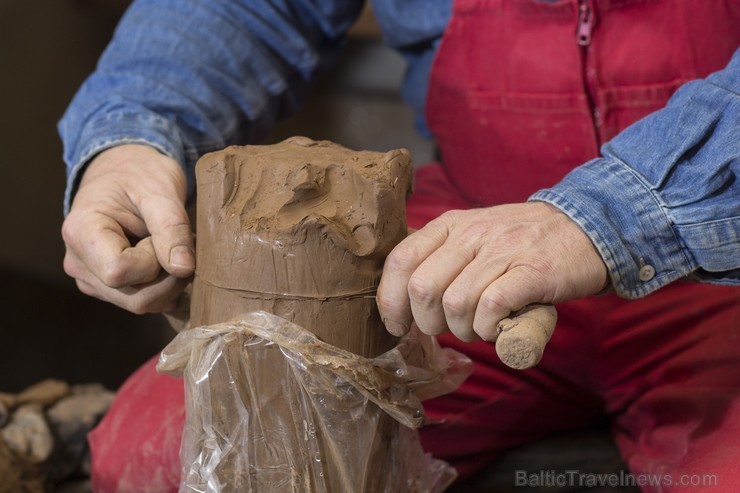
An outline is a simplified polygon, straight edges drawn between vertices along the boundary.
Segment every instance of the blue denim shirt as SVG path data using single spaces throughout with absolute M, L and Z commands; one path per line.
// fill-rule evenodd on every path
M 59 124 L 68 176 L 65 213 L 85 164 L 101 150 L 125 143 L 144 143 L 177 160 L 185 168 L 192 194 L 194 166 L 200 154 L 236 143 L 260 142 L 277 119 L 298 109 L 313 80 L 335 60 L 341 49 L 345 33 L 359 13 L 363 0 L 138 0 L 127 11 L 94 72 L 81 87 Z M 691 276 L 705 281 L 740 284 L 740 89 L 740 51 L 727 69 L 704 80 L 693 82 L 680 89 L 666 108 L 633 125 L 602 148 L 603 156 L 573 171 L 560 183 L 531 197 L 557 206 L 582 226 L 606 260 L 616 292 L 625 297 L 640 297 L 676 279 Z M 374 11 L 387 44 L 399 50 L 409 62 L 403 90 L 404 98 L 422 115 L 432 60 L 451 14 L 452 0 L 373 0 Z M 419 129 L 426 130 L 420 115 Z

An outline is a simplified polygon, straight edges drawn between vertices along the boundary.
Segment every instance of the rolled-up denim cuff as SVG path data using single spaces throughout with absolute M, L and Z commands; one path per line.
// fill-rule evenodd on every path
M 85 168 L 91 159 L 104 150 L 124 144 L 140 144 L 149 146 L 177 161 L 184 168 L 190 189 L 193 185 L 193 165 L 197 157 L 194 152 L 186 152 L 178 129 L 168 120 L 152 113 L 136 113 L 122 112 L 106 114 L 103 118 L 90 120 L 83 128 L 78 141 L 86 144 L 65 155 L 65 160 L 68 164 L 67 182 L 64 198 L 64 215 L 68 213 L 80 179 Z

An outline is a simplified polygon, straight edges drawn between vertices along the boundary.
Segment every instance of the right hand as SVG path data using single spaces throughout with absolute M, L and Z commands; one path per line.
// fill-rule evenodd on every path
M 480 339 L 492 342 L 499 336 L 499 322 L 530 304 L 555 304 L 597 293 L 606 286 L 609 279 L 606 265 L 590 239 L 579 225 L 554 206 L 541 202 L 527 202 L 466 210 L 448 211 L 399 243 L 387 257 L 377 292 L 378 308 L 387 329 L 396 336 L 405 335 L 413 321 L 423 333 L 434 336 L 449 330 L 462 341 L 468 342 Z
M 191 226 L 185 208 L 186 180 L 183 170 L 176 161 L 147 146 L 128 144 L 104 150 L 90 162 L 83 175 L 69 213 L 62 226 L 62 234 L 66 247 L 64 271 L 76 280 L 77 286 L 83 293 L 110 302 L 137 314 L 169 311 L 175 308 L 181 293 L 195 269 L 194 242 Z

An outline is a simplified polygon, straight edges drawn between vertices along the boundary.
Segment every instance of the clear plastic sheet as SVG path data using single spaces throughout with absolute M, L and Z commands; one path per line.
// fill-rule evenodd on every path
M 189 329 L 179 333 L 162 353 L 157 370 L 184 377 L 187 415 L 181 451 L 183 470 L 180 492 L 248 492 L 353 493 L 442 492 L 456 476 L 453 467 L 422 452 L 416 429 L 424 423 L 421 400 L 451 392 L 469 375 L 473 365 L 467 357 L 438 345 L 436 340 L 413 330 L 401 339 L 395 348 L 371 360 L 323 343 L 310 332 L 286 320 L 265 312 L 252 312 L 232 322 Z

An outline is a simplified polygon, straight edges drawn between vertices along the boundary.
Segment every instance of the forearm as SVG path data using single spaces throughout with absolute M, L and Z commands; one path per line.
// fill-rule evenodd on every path
M 603 147 L 603 156 L 574 170 L 560 184 L 534 194 L 531 199 L 549 202 L 564 211 L 589 235 L 608 267 L 614 289 L 621 296 L 629 298 L 641 297 L 679 278 L 691 277 L 710 282 L 740 284 L 740 180 L 740 141 L 737 137 L 740 126 L 740 55 L 737 51 L 727 68 L 703 80 L 691 82 L 680 89 L 665 108 L 637 122 Z
M 67 210 L 82 168 L 94 156 L 103 150 L 124 143 L 146 144 L 175 159 L 184 167 L 191 189 L 194 163 L 203 153 L 234 143 L 256 142 L 266 134 L 277 117 L 294 111 L 305 94 L 312 79 L 338 53 L 344 33 L 359 12 L 362 1 L 264 0 L 235 1 L 217 0 L 143 0 L 134 3 L 122 20 L 97 69 L 83 85 L 60 122 L 59 129 L 64 144 L 68 178 L 65 206 Z

